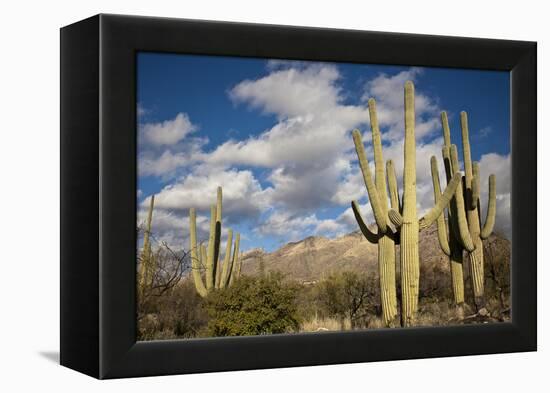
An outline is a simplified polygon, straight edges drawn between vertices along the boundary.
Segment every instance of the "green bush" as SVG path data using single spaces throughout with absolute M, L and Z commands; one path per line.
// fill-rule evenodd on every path
M 248 277 L 244 276 L 237 280 L 231 287 L 211 293 L 207 299 L 207 308 L 210 319 L 208 325 L 208 332 L 210 336 L 238 336 L 272 334 L 296 331 L 299 327 L 299 321 L 296 304 L 296 286 L 291 283 L 285 282 L 280 274 L 271 273 L 263 277 Z

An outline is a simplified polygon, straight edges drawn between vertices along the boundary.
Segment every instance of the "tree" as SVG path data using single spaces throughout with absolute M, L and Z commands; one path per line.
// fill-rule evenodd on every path
M 140 274 L 138 278 L 138 287 L 139 289 L 137 298 L 138 308 L 138 320 L 146 313 L 150 311 L 148 305 L 153 298 L 157 298 L 172 290 L 181 280 L 184 272 L 188 269 L 190 264 L 188 252 L 185 250 L 173 250 L 166 242 L 157 240 L 153 233 L 149 232 L 147 250 L 137 254 L 138 272 L 143 270 L 144 262 L 148 263 L 148 275 Z M 138 237 L 141 232 L 147 232 L 142 227 L 138 227 Z M 143 258 L 148 258 L 145 262 Z

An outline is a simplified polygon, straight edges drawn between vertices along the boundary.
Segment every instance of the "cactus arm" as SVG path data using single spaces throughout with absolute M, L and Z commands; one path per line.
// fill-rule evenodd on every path
M 227 285 L 230 286 L 234 281 L 237 278 L 235 270 L 236 268 L 240 271 L 240 267 L 236 266 L 240 263 L 239 261 L 239 257 L 240 237 L 240 233 L 237 233 L 236 236 L 233 253 L 233 256 L 231 264 L 231 268 L 229 271 L 229 275 Z
M 214 267 L 213 274 L 217 282 L 219 282 L 219 275 L 218 270 L 219 262 L 219 255 L 221 239 L 221 234 L 222 212 L 222 188 L 217 186 L 216 214 L 215 217 L 215 226 L 214 249 Z M 218 288 L 217 284 L 215 287 Z
M 216 222 L 220 222 L 221 224 L 222 218 L 222 187 L 217 187 L 216 216 Z
M 461 170 L 459 169 L 461 168 L 456 168 L 452 165 L 451 154 L 451 148 L 450 146 L 448 147 L 443 147 L 442 151 L 442 155 L 444 160 L 444 164 L 446 176 L 447 183 L 451 181 L 453 174 Z
M 419 225 L 420 229 L 424 229 L 432 225 L 435 220 L 442 214 L 443 210 L 449 203 L 456 192 L 457 187 L 461 182 L 462 175 L 458 171 L 453 177 L 451 181 L 447 186 L 445 190 L 439 199 L 428 213 L 424 217 L 419 220 Z
M 216 270 L 215 285 L 215 289 L 219 289 L 220 287 L 221 274 L 223 266 L 222 265 L 222 260 L 220 259 L 216 264 L 215 262 L 216 267 L 215 272 Z
M 214 288 L 215 268 L 216 259 L 215 256 L 216 229 L 217 225 L 216 220 L 216 205 L 212 205 L 210 209 L 210 228 L 208 246 L 207 260 L 206 267 L 206 287 L 208 291 L 212 290 Z
M 486 220 L 480 235 L 482 239 L 487 239 L 492 232 L 494 227 L 496 214 L 496 180 L 495 175 L 489 175 L 489 197 L 487 211 Z
M 441 213 L 437 219 L 437 226 L 438 238 L 440 246 L 443 251 L 446 255 L 450 256 L 451 253 L 449 243 L 449 234 L 447 230 L 447 225 L 445 221 L 445 215 Z M 436 157 L 432 156 L 431 159 L 431 169 L 432 179 L 434 191 L 434 199 L 436 205 L 441 198 L 441 191 L 439 178 L 439 174 Z
M 372 98 L 368 100 L 369 115 L 371 126 L 375 168 L 375 183 L 378 193 L 381 212 L 384 217 L 387 215 L 387 202 L 388 196 L 387 191 L 385 169 L 382 150 L 381 136 L 378 121 L 375 100 Z
M 375 220 L 378 226 L 380 233 L 385 233 L 387 228 L 387 223 L 386 216 L 382 208 L 377 189 L 372 179 L 368 161 L 364 149 L 363 143 L 361 138 L 361 134 L 358 130 L 354 130 L 352 134 L 363 178 L 368 192 L 369 198 L 373 211 Z
M 414 97 L 415 93 L 413 84 L 410 80 L 405 83 L 405 129 L 404 162 L 403 185 L 403 211 L 402 213 L 404 222 L 411 222 L 417 220 L 416 193 L 416 153 L 415 130 L 415 108 Z
M 202 280 L 201 273 L 201 269 L 199 257 L 198 246 L 202 250 L 203 246 L 197 245 L 196 226 L 196 212 L 194 208 L 191 208 L 189 212 L 190 224 L 190 246 L 192 269 L 192 273 L 196 290 L 199 295 L 203 297 L 207 296 L 208 292 Z
M 388 160 L 386 163 L 386 169 L 390 194 L 390 198 L 391 208 L 400 211 L 402 207 L 400 203 L 394 164 L 392 160 Z
M 403 218 L 401 214 L 396 210 L 392 208 L 388 212 L 388 216 L 390 220 L 396 227 L 397 228 L 401 227 L 403 224 Z
M 465 204 L 463 192 L 463 187 L 457 187 L 455 195 L 456 209 L 456 218 L 458 230 L 457 236 L 460 241 L 462 245 L 468 252 L 472 252 L 475 248 L 469 229 L 465 211 Z M 458 168 L 458 155 L 456 145 L 451 145 L 451 160 L 453 168 Z
M 373 233 L 364 222 L 359 206 L 356 201 L 352 201 L 351 205 L 355 217 L 361 231 L 365 237 L 370 243 L 377 244 L 379 239 L 378 234 Z
M 236 278 L 238 278 L 241 276 L 241 272 L 242 264 L 243 253 L 241 251 L 237 257 L 237 263 Z
M 223 265 L 219 286 L 219 288 L 225 288 L 228 282 L 228 275 L 231 268 L 230 266 L 231 258 L 231 251 L 233 235 L 233 231 L 230 229 L 228 229 L 227 241 L 226 248 Z
M 467 113 L 463 111 L 460 114 L 461 125 L 462 137 L 463 151 L 464 167 L 465 177 L 466 189 L 471 189 L 472 180 L 473 176 L 473 167 L 471 157 L 471 151 L 469 139 L 468 122 Z
M 473 173 L 471 189 L 471 205 L 470 205 L 472 209 L 477 208 L 480 194 L 480 180 L 479 165 L 476 161 L 473 164 Z
M 441 113 L 441 119 L 443 131 L 444 141 L 444 146 L 446 147 L 450 147 L 451 143 L 450 135 L 450 131 L 447 114 L 444 110 Z

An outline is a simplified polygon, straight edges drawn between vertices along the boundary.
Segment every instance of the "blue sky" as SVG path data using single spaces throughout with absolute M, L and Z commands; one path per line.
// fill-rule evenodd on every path
M 461 152 L 459 114 L 463 110 L 468 111 L 473 160 L 480 161 L 483 188 L 486 197 L 488 173 L 497 173 L 498 209 L 497 228 L 508 235 L 510 230 L 509 208 L 510 204 L 509 75 L 505 72 L 434 68 L 419 68 L 338 63 L 298 62 L 275 60 L 148 53 L 139 53 L 138 58 L 138 200 L 140 207 L 138 222 L 142 221 L 150 195 L 157 194 L 153 228 L 159 237 L 181 248 L 187 247 L 188 231 L 187 214 L 189 206 L 199 209 L 199 236 L 206 237 L 208 205 L 215 201 L 215 189 L 220 184 L 224 189 L 224 228 L 230 227 L 242 233 L 243 250 L 259 247 L 272 251 L 285 243 L 313 235 L 335 237 L 357 229 L 349 208 L 352 198 L 360 202 L 368 220 L 372 215 L 353 149 L 351 130 L 358 127 L 362 132 L 370 161 L 370 126 L 366 101 L 370 96 L 376 99 L 383 138 L 385 159 L 394 158 L 400 182 L 402 167 L 403 82 L 413 79 L 416 89 L 418 188 L 420 211 L 433 204 L 429 166 L 430 155 L 440 158 L 441 141 L 440 110 L 446 110 L 449 115 L 453 141 Z

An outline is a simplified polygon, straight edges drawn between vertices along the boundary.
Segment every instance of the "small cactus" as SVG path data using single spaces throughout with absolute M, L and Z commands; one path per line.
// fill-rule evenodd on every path
M 190 248 L 193 278 L 196 290 L 200 296 L 205 297 L 213 290 L 223 288 L 231 284 L 231 277 L 234 271 L 235 259 L 239 251 L 239 244 L 240 234 L 236 234 L 235 246 L 233 252 L 233 258 L 231 258 L 231 248 L 233 235 L 233 231 L 229 228 L 226 250 L 223 262 L 219 260 L 219 254 L 221 238 L 222 204 L 222 188 L 218 186 L 217 193 L 217 204 L 210 207 L 210 230 L 209 234 L 208 249 L 205 245 L 197 243 L 196 224 L 196 210 L 192 207 L 189 212 L 190 226 Z M 204 269 L 205 277 L 204 282 L 201 273 Z
M 146 226 L 144 234 L 143 247 L 141 254 L 141 260 L 138 284 L 138 291 L 141 297 L 142 296 L 147 286 L 150 285 L 155 270 L 154 259 L 151 248 L 151 243 L 150 238 L 152 226 L 152 222 L 154 206 L 155 195 L 151 195 L 146 224 Z

